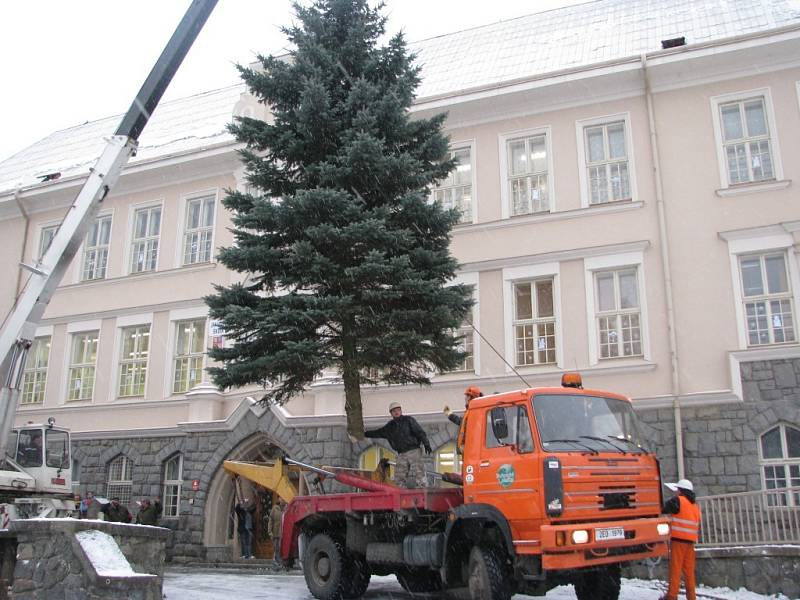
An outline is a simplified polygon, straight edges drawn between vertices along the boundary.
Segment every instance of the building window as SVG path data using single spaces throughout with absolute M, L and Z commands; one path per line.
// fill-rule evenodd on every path
M 132 462 L 126 455 L 120 455 L 108 464 L 108 476 L 106 496 L 110 499 L 117 497 L 122 505 L 128 506 L 131 500 L 132 482 Z
M 105 278 L 108 259 L 112 218 L 111 215 L 98 217 L 92 225 L 86 240 L 84 249 L 82 274 L 81 278 L 83 281 L 101 279 Z
M 72 337 L 72 343 L 69 376 L 68 400 L 91 400 L 93 391 L 99 335 L 98 331 L 76 333 Z
M 461 457 L 456 451 L 455 442 L 448 442 L 435 451 L 435 471 L 439 473 L 461 473 Z
M 123 329 L 119 370 L 119 380 L 118 393 L 119 397 L 130 396 L 143 396 L 145 392 L 145 386 L 149 351 L 150 325 L 142 325 Z
M 634 266 L 620 269 L 595 273 L 598 341 L 601 359 L 642 355 L 641 316 L 637 270 Z
M 632 196 L 630 181 L 628 153 L 626 138 L 626 121 L 611 122 L 584 127 L 584 147 L 589 200 L 590 205 L 602 204 L 614 201 L 630 200 Z
M 474 332 L 471 325 L 467 324 L 453 332 L 458 342 L 457 349 L 465 354 L 463 360 L 454 368 L 452 372 L 474 372 Z
M 373 445 L 362 452 L 359 457 L 359 470 L 371 472 L 376 471 L 381 460 L 385 459 L 392 462 L 396 460 L 397 456 L 394 452 L 381 446 Z M 389 477 L 394 477 L 394 466 L 390 466 L 389 473 Z
M 59 229 L 60 225 L 54 225 L 41 228 L 41 234 L 39 243 L 38 258 L 40 261 L 49 248 L 53 240 Z
M 769 180 L 775 178 L 769 127 L 765 99 L 761 96 L 719 104 L 719 115 L 721 126 L 723 150 L 729 185 Z
M 508 140 L 506 146 L 508 169 L 507 178 L 512 215 L 519 215 L 546 212 L 550 210 L 548 179 L 548 156 L 547 137 L 546 133 Z
M 472 205 L 472 172 L 471 149 L 468 147 L 456 149 L 450 152 L 450 157 L 456 160 L 456 167 L 433 191 L 433 198 L 445 209 L 459 209 L 460 213 L 459 223 L 469 223 L 473 222 Z
M 748 346 L 758 346 L 772 344 L 791 343 L 796 341 L 794 322 L 792 296 L 785 252 L 740 256 L 739 261 L 747 332 Z
M 173 393 L 180 393 L 188 391 L 201 382 L 205 347 L 205 336 L 206 318 L 187 321 L 181 321 L 176 324 L 176 339 L 174 367 Z
M 180 500 L 183 481 L 182 478 L 182 455 L 177 454 L 164 463 L 164 470 L 163 513 L 164 517 L 178 517 L 180 509 Z
M 189 265 L 199 263 L 210 262 L 212 258 L 212 240 L 215 205 L 215 197 L 194 198 L 187 202 L 183 251 L 183 265 Z
M 513 324 L 515 344 L 515 360 L 516 366 L 547 364 L 556 362 L 556 322 L 554 308 L 553 278 L 532 281 L 513 283 L 514 319 Z
M 41 404 L 44 400 L 47 372 L 51 342 L 51 336 L 37 337 L 29 350 L 27 357 L 24 374 L 21 404 Z
M 131 273 L 137 273 L 156 270 L 158 255 L 161 216 L 161 206 L 155 206 L 135 210 L 134 217 L 131 256 Z
M 765 490 L 773 490 L 791 487 L 795 488 L 800 487 L 800 429 L 782 423 L 760 436 L 760 448 L 762 464 L 763 486 Z M 800 506 L 800 491 L 795 490 L 791 492 L 768 494 L 768 506 Z

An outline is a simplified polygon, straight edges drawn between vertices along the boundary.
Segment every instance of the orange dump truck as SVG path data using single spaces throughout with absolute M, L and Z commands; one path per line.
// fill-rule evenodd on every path
M 346 484 L 366 491 L 318 496 L 297 496 L 286 509 L 280 555 L 285 562 L 300 557 L 309 590 L 319 600 L 360 597 L 367 589 L 371 574 L 395 574 L 403 587 L 412 592 L 459 591 L 473 599 L 506 600 L 513 594 L 543 595 L 558 584 L 573 583 L 578 600 L 617 600 L 620 590 L 620 566 L 628 562 L 666 555 L 670 524 L 661 514 L 661 487 L 658 461 L 641 436 L 630 400 L 615 393 L 582 389 L 576 376 L 561 387 L 527 389 L 479 398 L 470 403 L 458 438 L 462 454 L 461 488 L 405 489 L 364 480 L 364 486 L 353 474 L 327 472 Z

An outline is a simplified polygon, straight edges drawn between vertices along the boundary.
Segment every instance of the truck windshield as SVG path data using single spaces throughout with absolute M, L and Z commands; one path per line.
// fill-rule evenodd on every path
M 566 394 L 544 394 L 534 396 L 532 402 L 541 441 L 544 450 L 552 452 L 564 451 L 638 453 L 649 452 L 638 428 L 638 423 L 632 407 L 628 402 L 616 399 L 597 396 Z

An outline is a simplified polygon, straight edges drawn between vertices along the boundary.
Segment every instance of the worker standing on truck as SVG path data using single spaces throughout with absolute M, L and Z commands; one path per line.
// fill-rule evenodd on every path
M 465 409 L 467 409 L 471 400 L 477 397 L 483 396 L 481 390 L 476 386 L 469 386 L 464 393 L 464 397 Z M 453 413 L 449 406 L 445 404 L 443 412 L 449 420 L 460 427 L 464 417 L 457 414 Z
M 699 539 L 699 531 L 701 519 L 701 511 L 695 502 L 695 495 L 692 482 L 686 479 L 682 479 L 676 483 L 666 483 L 665 485 L 677 494 L 666 502 L 663 508 L 663 513 L 672 515 L 669 575 L 669 586 L 666 594 L 662 596 L 660 600 L 677 600 L 681 577 L 683 575 L 687 600 L 696 600 L 695 555 L 695 545 Z
M 424 447 L 426 453 L 431 455 L 432 451 L 426 434 L 414 417 L 402 415 L 402 406 L 397 402 L 392 402 L 389 407 L 389 411 L 392 418 L 386 425 L 378 429 L 364 432 L 367 438 L 385 438 L 397 455 L 394 477 L 395 482 L 406 487 L 426 487 L 427 480 L 420 450 L 420 444 Z

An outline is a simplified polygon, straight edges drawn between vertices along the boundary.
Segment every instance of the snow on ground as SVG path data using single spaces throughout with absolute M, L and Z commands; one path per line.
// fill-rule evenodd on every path
M 165 600 L 216 600 L 227 597 L 234 597 L 238 600 L 314 600 L 306 586 L 304 578 L 297 571 L 290 574 L 262 574 L 251 571 L 229 571 L 183 568 L 166 570 L 163 590 Z M 420 597 L 404 592 L 393 576 L 372 577 L 370 586 L 363 598 L 367 600 L 409 600 Z M 658 600 L 666 587 L 663 582 L 633 579 L 624 579 L 619 600 Z M 784 595 L 766 596 L 743 590 L 733 591 L 726 588 L 710 588 L 702 587 L 698 589 L 698 600 L 788 600 Z M 562 586 L 552 590 L 544 597 L 548 600 L 575 600 L 573 586 Z M 517 595 L 513 600 L 522 600 L 528 596 Z

